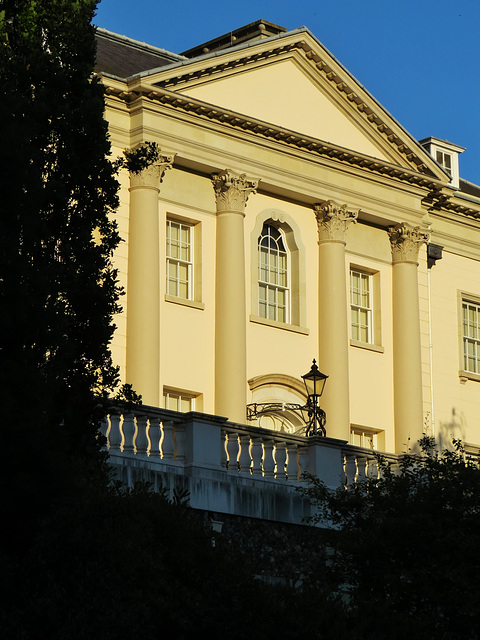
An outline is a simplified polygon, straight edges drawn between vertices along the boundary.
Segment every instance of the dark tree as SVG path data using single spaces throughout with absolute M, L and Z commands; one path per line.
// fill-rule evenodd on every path
M 380 458 L 381 479 L 363 481 L 350 490 L 340 489 L 331 493 L 315 478 L 306 492 L 318 509 L 315 521 L 327 523 L 338 531 L 333 540 L 334 554 L 331 567 L 337 594 L 348 603 L 352 619 L 353 637 L 398 638 L 406 637 L 476 639 L 480 638 L 480 619 L 478 578 L 480 571 L 480 465 L 467 458 L 461 443 L 454 440 L 454 449 L 437 452 L 432 438 L 420 440 L 422 456 L 405 455 L 395 467 Z
M 111 258 L 119 239 L 111 214 L 118 205 L 115 168 L 108 157 L 110 152 L 102 87 L 93 75 L 95 56 L 95 33 L 91 23 L 97 0 L 4 0 L 0 2 L 0 121 L 2 125 L 3 160 L 0 175 L 0 375 L 4 487 L 11 487 L 6 496 L 6 514 L 11 516 L 11 540 L 27 538 L 35 518 L 60 500 L 71 500 L 84 483 L 103 466 L 97 429 L 103 415 L 105 398 L 117 384 L 118 373 L 111 360 L 109 345 L 114 329 L 112 317 L 118 310 L 119 289 Z M 17 508 L 23 512 L 22 526 L 17 528 L 14 513 Z

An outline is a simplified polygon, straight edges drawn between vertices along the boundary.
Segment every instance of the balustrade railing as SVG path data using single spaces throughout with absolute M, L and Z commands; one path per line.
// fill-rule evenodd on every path
M 308 459 L 305 438 L 263 429 L 258 427 L 242 428 L 238 426 L 227 425 L 222 428 L 222 466 L 230 473 L 236 473 L 280 481 L 301 482 L 303 474 L 308 468 Z
M 203 452 L 208 449 L 208 466 L 222 471 L 226 474 L 268 480 L 281 483 L 305 483 L 305 473 L 316 475 L 322 479 L 322 464 L 317 461 L 329 459 L 330 477 L 339 479 L 337 486 L 344 485 L 347 489 L 362 480 L 379 478 L 380 470 L 376 456 L 372 451 L 327 438 L 298 436 L 255 427 L 228 423 L 224 419 L 197 413 L 180 413 L 148 407 L 140 407 L 130 411 L 115 410 L 108 415 L 103 428 L 108 450 L 114 456 L 131 456 L 154 463 L 177 466 L 201 464 L 205 457 L 198 457 L 196 447 L 201 438 Z M 395 461 L 397 456 L 389 455 L 387 459 Z M 322 452 L 323 457 L 318 458 L 318 447 Z M 200 430 L 207 423 L 207 430 Z M 199 430 L 197 439 L 195 429 Z
M 382 470 L 379 464 L 377 454 L 372 450 L 349 445 L 342 448 L 343 459 L 344 463 L 343 468 L 343 484 L 347 489 L 356 483 L 364 481 L 368 479 L 380 479 L 382 474 Z M 394 454 L 382 454 L 382 458 L 396 466 L 399 457 Z

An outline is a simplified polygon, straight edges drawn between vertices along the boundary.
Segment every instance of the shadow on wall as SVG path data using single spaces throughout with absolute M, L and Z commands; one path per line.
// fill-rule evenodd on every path
M 445 449 L 452 449 L 452 439 L 458 439 L 465 442 L 467 423 L 464 413 L 452 406 L 451 419 L 445 422 L 439 421 L 437 431 L 436 438 L 440 450 Z

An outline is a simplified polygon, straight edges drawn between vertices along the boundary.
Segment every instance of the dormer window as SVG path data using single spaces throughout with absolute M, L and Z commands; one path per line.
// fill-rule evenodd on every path
M 436 159 L 438 163 L 443 167 L 450 177 L 452 177 L 452 155 L 443 151 L 437 150 L 436 153 Z
M 420 140 L 420 143 L 425 149 L 436 161 L 444 170 L 450 178 L 450 184 L 452 187 L 459 188 L 459 163 L 458 159 L 459 155 L 466 149 L 450 142 L 432 137 Z

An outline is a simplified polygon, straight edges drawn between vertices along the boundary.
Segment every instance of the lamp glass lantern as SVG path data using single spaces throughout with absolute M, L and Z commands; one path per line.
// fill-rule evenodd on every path
M 318 367 L 314 358 L 312 366 L 309 372 L 302 376 L 305 386 L 308 398 L 312 396 L 316 398 L 321 397 L 325 386 L 326 381 L 328 376 L 319 371 Z

